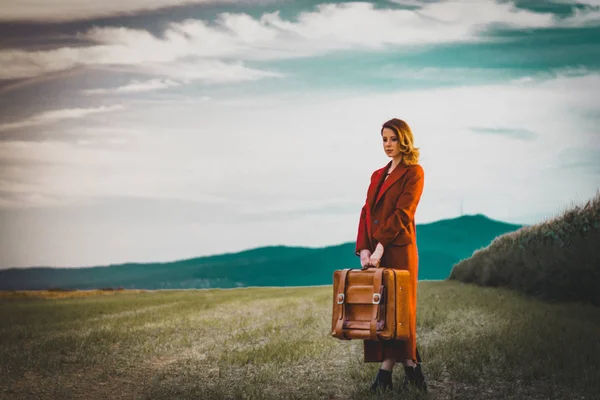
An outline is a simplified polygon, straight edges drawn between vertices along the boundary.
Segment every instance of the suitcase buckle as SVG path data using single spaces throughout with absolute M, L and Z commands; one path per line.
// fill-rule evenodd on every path
M 372 304 L 380 304 L 381 297 L 380 293 L 373 293 L 373 299 Z
M 344 303 L 345 295 L 343 293 L 339 293 L 341 294 L 338 294 L 337 304 L 342 304 Z

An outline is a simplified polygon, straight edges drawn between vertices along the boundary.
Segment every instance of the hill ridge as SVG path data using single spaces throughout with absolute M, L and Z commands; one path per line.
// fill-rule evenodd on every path
M 277 244 L 247 249 L 239 251 L 160 262 L 130 262 L 84 267 L 43 267 L 15 268 L 0 270 L 0 290 L 48 289 L 55 288 L 94 289 L 112 287 L 135 289 L 225 288 L 245 286 L 306 286 L 330 284 L 333 270 L 358 266 L 358 258 L 354 253 L 355 242 L 346 242 L 328 246 L 314 247 Z M 417 224 L 417 238 L 420 258 L 419 279 L 428 280 L 442 280 L 447 277 L 455 263 L 472 255 L 474 251 L 489 244 L 497 236 L 520 228 L 522 226 L 493 220 L 482 214 L 471 216 L 467 215 L 425 224 Z

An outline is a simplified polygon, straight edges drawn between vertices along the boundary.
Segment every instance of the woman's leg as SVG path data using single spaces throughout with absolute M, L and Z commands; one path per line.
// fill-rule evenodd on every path
M 415 367 L 417 364 L 411 359 L 406 359 L 403 363 L 404 366 L 411 367 Z
M 372 383 L 370 388 L 372 392 L 377 392 L 378 388 L 385 389 L 393 389 L 392 376 L 392 371 L 395 364 L 396 363 L 395 358 L 391 358 L 386 358 L 384 359 L 375 379 Z
M 388 371 L 392 371 L 395 364 L 396 363 L 395 358 L 386 358 L 382 363 L 381 369 L 387 370 Z
M 405 377 L 403 385 L 405 390 L 411 384 L 415 386 L 419 389 L 427 393 L 427 384 L 426 379 L 422 371 L 419 357 L 417 357 L 418 364 L 413 361 L 415 360 L 407 359 L 403 362 L 405 373 Z

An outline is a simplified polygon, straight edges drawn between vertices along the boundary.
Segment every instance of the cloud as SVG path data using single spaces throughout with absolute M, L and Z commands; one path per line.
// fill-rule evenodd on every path
M 373 74 L 378 77 L 381 77 L 394 79 L 409 80 L 413 82 L 420 81 L 426 82 L 430 84 L 436 84 L 448 82 L 453 82 L 462 83 L 475 80 L 486 81 L 504 79 L 514 70 L 510 68 L 485 68 L 463 67 L 415 67 L 408 64 L 404 65 L 398 63 L 394 64 L 384 64 L 377 68 Z
M 0 80 L 4 80 L 34 77 L 77 67 L 82 65 L 93 66 L 101 65 L 110 66 L 120 65 L 131 66 L 130 71 L 157 75 L 186 80 L 201 80 L 209 83 L 232 82 L 260 79 L 266 77 L 283 77 L 284 74 L 272 71 L 264 71 L 246 67 L 242 62 L 224 62 L 213 59 L 198 59 L 194 61 L 180 61 L 186 54 L 170 54 L 169 46 L 156 43 L 156 50 L 160 55 L 148 55 L 148 48 L 153 46 L 139 45 L 123 46 L 118 44 L 113 46 L 96 46 L 85 48 L 59 49 L 42 52 L 29 52 L 18 50 L 0 51 L 0 64 L 7 66 L 0 71 Z
M 0 51 L 0 79 L 13 79 L 31 77 L 81 66 L 112 65 L 129 66 L 140 69 L 172 64 L 175 71 L 181 63 L 193 62 L 210 70 L 219 61 L 225 75 L 233 76 L 243 61 L 262 61 L 317 56 L 340 50 L 383 50 L 393 46 L 425 45 L 493 40 L 480 34 L 492 27 L 527 28 L 553 27 L 558 23 L 552 13 L 540 13 L 519 9 L 511 3 L 498 3 L 494 1 L 475 2 L 463 0 L 454 0 L 444 2 L 428 3 L 418 10 L 376 8 L 373 3 L 320 4 L 312 11 L 300 12 L 294 20 L 284 20 L 278 12 L 266 13 L 257 18 L 245 14 L 221 13 L 213 23 L 191 19 L 169 25 L 160 37 L 145 30 L 122 27 L 96 27 L 76 35 L 86 45 L 35 51 L 12 49 Z M 251 70 L 243 68 L 257 77 L 275 76 L 276 72 Z
M 525 129 L 508 128 L 486 127 L 474 127 L 470 129 L 476 133 L 498 135 L 512 138 L 520 140 L 529 141 L 535 140 L 539 135 L 529 130 Z
M 297 94 L 239 93 L 235 98 L 173 103 L 131 102 L 126 113 L 116 113 L 107 121 L 85 121 L 88 128 L 136 129 L 136 136 L 114 131 L 113 137 L 131 137 L 131 145 L 108 148 L 62 141 L 23 142 L 16 139 L 0 143 L 0 221 L 7 229 L 12 244 L 1 253 L 5 264 L 30 265 L 37 263 L 71 265 L 128 260 L 171 259 L 271 244 L 308 245 L 320 246 L 354 240 L 357 221 L 371 173 L 389 160 L 382 152 L 378 126 L 391 117 L 403 118 L 412 126 L 425 174 L 425 189 L 416 217 L 419 224 L 457 215 L 463 198 L 465 213 L 483 213 L 495 219 L 522 222 L 519 218 L 552 214 L 574 199 L 591 197 L 598 188 L 598 120 L 581 115 L 580 110 L 598 106 L 599 73 L 583 75 L 565 74 L 521 83 L 423 89 L 396 93 L 323 93 Z M 539 134 L 536 141 L 518 141 L 500 134 L 478 134 L 471 128 L 520 130 Z M 69 125 L 65 130 L 86 139 L 88 132 Z M 64 243 L 69 243 L 69 252 L 62 251 Z
M 549 0 L 553 3 L 562 4 L 569 4 L 573 5 L 577 4 L 582 5 L 587 5 L 596 7 L 600 7 L 600 0 Z
M 388 0 L 389 2 L 403 6 L 410 7 L 421 7 L 426 4 L 425 2 L 418 0 Z
M 597 26 L 600 22 L 600 7 L 591 8 L 581 9 L 578 8 L 574 9 L 573 15 L 570 16 L 561 21 L 560 27 L 574 27 Z
M 10 123 L 0 124 L 0 132 L 15 129 L 49 124 L 54 123 L 59 121 L 77 119 L 93 114 L 109 112 L 122 109 L 123 105 L 114 105 L 112 106 L 102 106 L 94 108 L 78 108 L 49 111 L 41 113 L 20 121 Z
M 51 124 L 42 124 L 24 129 L 11 129 L 2 131 L 0 135 L 0 146 L 9 142 L 18 142 L 24 144 L 31 142 L 63 142 L 76 145 L 81 147 L 108 148 L 108 149 L 115 148 L 119 149 L 130 148 L 138 142 L 143 135 L 143 129 L 115 127 L 108 124 L 104 126 L 98 126 L 97 122 L 90 118 L 81 118 L 73 120 L 56 121 Z M 6 164 L 7 154 L 0 152 L 0 165 Z M 18 162 L 15 158 L 10 158 L 10 163 Z
M 56 0 L 50 1 L 28 0 L 3 0 L 0 9 L 0 21 L 28 21 L 51 22 L 60 22 L 98 18 L 113 16 L 125 16 L 148 11 L 199 4 L 213 5 L 218 4 L 268 4 L 273 2 L 266 0 L 129 0 L 125 1 L 115 0 L 110 0 L 95 2 L 83 2 L 79 0 Z
M 551 0 L 552 3 L 572 5 L 577 7 L 572 7 L 572 15 L 565 18 L 560 21 L 560 27 L 574 27 L 597 26 L 600 22 L 600 0 Z
M 155 64 L 141 67 L 141 71 L 152 74 L 171 77 L 185 82 L 200 81 L 207 84 L 232 82 L 253 81 L 265 78 L 282 78 L 286 76 L 285 74 L 272 71 L 259 70 L 246 67 L 242 62 L 224 63 L 219 61 L 205 60 L 200 60 L 193 62 L 184 62 Z
M 591 174 L 595 175 L 596 179 L 600 179 L 600 145 L 596 144 L 591 146 L 566 148 L 558 154 L 559 163 L 556 168 L 561 168 L 574 169 L 583 174 Z
M 30 161 L 34 170 L 43 162 L 45 180 L 36 190 L 48 196 L 113 196 L 164 197 L 193 200 L 201 193 L 240 200 L 240 211 L 279 209 L 306 209 L 316 200 L 326 202 L 335 199 L 354 199 L 357 205 L 364 197 L 364 188 L 356 180 L 367 179 L 370 171 L 385 161 L 376 138 L 379 124 L 393 116 L 403 118 L 410 123 L 422 152 L 422 163 L 428 173 L 428 185 L 442 197 L 461 189 L 481 186 L 484 193 L 495 195 L 499 189 L 478 180 L 490 176 L 486 181 L 510 186 L 516 199 L 520 190 L 530 190 L 512 181 L 521 168 L 529 168 L 540 181 L 549 180 L 543 169 L 557 163 L 556 155 L 567 147 L 587 148 L 597 137 L 597 120 L 588 119 L 577 111 L 591 105 L 600 85 L 600 74 L 583 76 L 568 76 L 523 84 L 493 84 L 463 87 L 426 89 L 378 95 L 312 94 L 310 98 L 249 93 L 235 98 L 169 104 L 131 103 L 126 114 L 116 114 L 110 121 L 110 127 L 140 131 L 127 145 L 105 148 L 68 142 L 7 142 L 0 144 L 0 158 L 18 154 L 21 163 Z M 430 196 L 428 218 L 442 217 L 447 210 Z M 502 175 L 496 176 L 496 166 L 505 164 L 507 155 L 518 162 L 505 167 Z M 105 121 L 92 121 L 88 127 L 107 126 Z M 65 127 L 65 131 L 78 131 L 79 127 Z M 568 196 L 568 187 L 556 200 Z M 568 143 L 564 141 L 564 132 L 570 132 Z M 490 205 L 482 199 L 481 211 Z M 79 134 L 83 140 L 90 135 Z
M 179 83 L 168 79 L 153 79 L 141 82 L 135 80 L 126 85 L 114 88 L 85 90 L 82 92 L 89 95 L 106 94 L 120 94 L 137 93 L 146 92 L 179 86 Z

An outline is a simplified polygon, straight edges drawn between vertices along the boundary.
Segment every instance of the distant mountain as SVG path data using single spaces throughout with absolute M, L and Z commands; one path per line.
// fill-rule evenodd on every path
M 453 265 L 463 259 L 469 258 L 475 250 L 488 246 L 497 236 L 520 229 L 524 225 L 511 224 L 491 219 L 481 214 L 477 214 L 444 220 L 417 226 L 417 243 L 419 251 L 419 280 L 436 280 L 445 279 L 449 274 Z
M 263 247 L 245 251 L 164 263 L 133 263 L 85 268 L 52 268 L 44 267 L 0 270 L 0 290 L 30 290 L 55 288 L 72 289 L 91 289 L 112 287 L 157 289 L 208 288 L 228 288 L 252 286 L 302 286 L 331 284 L 333 270 L 345 268 L 360 268 L 359 259 L 354 254 L 354 242 L 320 248 L 276 246 Z M 517 230 L 523 226 L 492 220 L 480 214 L 417 225 L 417 243 L 419 251 L 419 280 L 441 280 L 448 276 L 454 264 L 463 259 L 471 256 L 474 251 L 490 244 L 493 239 L 502 234 Z

